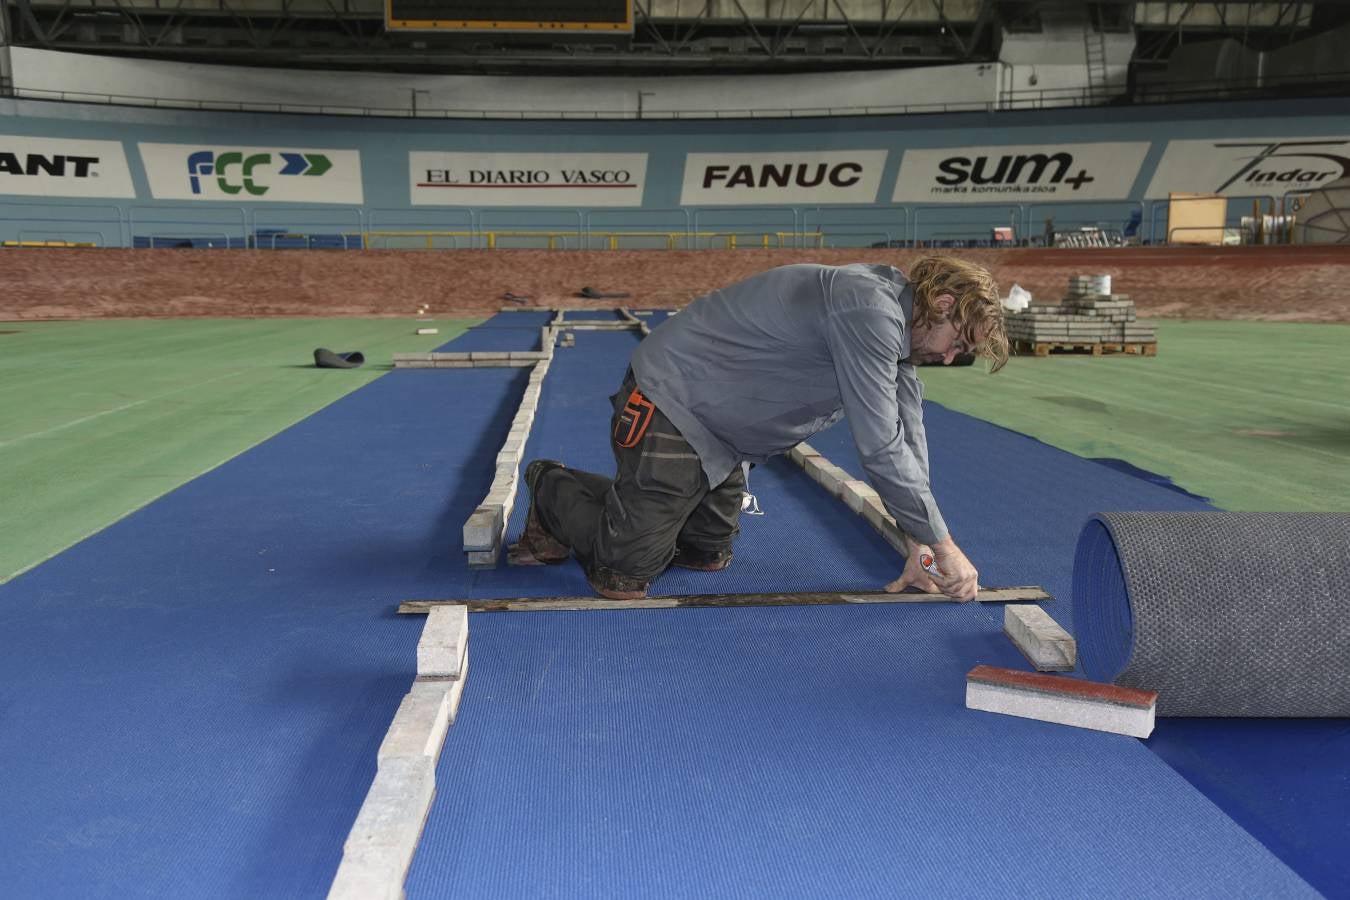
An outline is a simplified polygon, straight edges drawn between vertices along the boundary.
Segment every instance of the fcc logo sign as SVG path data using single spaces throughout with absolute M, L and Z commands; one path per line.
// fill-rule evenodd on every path
M 157 199 L 265 202 L 303 202 L 359 205 L 363 200 L 359 151 L 349 150 L 152 144 L 144 143 L 139 146 L 153 195 Z

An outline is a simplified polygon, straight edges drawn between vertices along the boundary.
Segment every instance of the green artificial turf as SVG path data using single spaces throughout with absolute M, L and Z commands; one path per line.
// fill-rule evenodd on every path
M 427 324 L 440 328 L 437 336 L 415 336 L 413 322 L 395 319 L 235 319 L 227 320 L 110 320 L 0 323 L 0 561 L 0 582 L 6 581 L 162 495 L 239 454 L 388 371 L 393 351 L 431 350 L 465 330 L 474 320 L 444 320 Z M 311 351 L 321 346 L 337 351 L 362 350 L 367 360 L 363 368 L 351 370 L 314 369 Z
M 1155 357 L 1054 354 L 1046 358 L 1016 356 L 1003 371 L 991 376 L 980 367 L 921 369 L 929 400 L 1036 438 L 1082 457 L 1119 458 L 1148 471 L 1170 477 L 1176 484 L 1230 510 L 1350 511 L 1350 371 L 1344 353 L 1350 346 L 1350 325 L 1249 322 L 1158 322 L 1159 354 Z

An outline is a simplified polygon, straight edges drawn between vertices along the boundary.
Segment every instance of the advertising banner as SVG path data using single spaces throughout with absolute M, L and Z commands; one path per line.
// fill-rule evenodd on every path
M 154 199 L 248 202 L 326 203 L 360 205 L 364 203 L 359 151 L 303 148 L 285 145 L 256 147 L 219 144 L 176 144 L 140 143 L 139 149 Z
M 895 203 L 964 203 L 1094 201 L 1127 199 L 1150 146 L 1149 142 L 1115 142 L 1001 146 L 982 146 L 904 151 L 892 199 Z
M 1145 193 L 1148 198 L 1164 198 L 1174 192 L 1215 193 L 1225 196 L 1258 197 L 1262 196 L 1279 197 L 1291 192 L 1309 191 L 1350 176 L 1350 137 L 1307 137 L 1277 138 L 1263 137 L 1170 141 Z
M 409 155 L 410 192 L 412 205 L 511 207 L 637 207 L 643 202 L 647 155 L 638 153 L 473 153 L 413 151 Z
M 0 195 L 93 198 L 135 198 L 135 191 L 121 141 L 110 141 L 0 135 Z
M 691 153 L 686 156 L 681 202 L 684 206 L 739 205 L 749 206 L 804 203 L 814 204 L 870 204 L 875 202 L 887 156 L 886 150 L 846 150 L 816 152 Z

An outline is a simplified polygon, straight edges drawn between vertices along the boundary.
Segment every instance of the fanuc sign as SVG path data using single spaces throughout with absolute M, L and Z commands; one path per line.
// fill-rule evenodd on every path
M 222 201 L 335 203 L 358 205 L 364 203 L 359 151 L 284 147 L 247 147 L 220 145 L 141 143 L 139 148 L 153 196 L 157 199 Z
M 1146 192 L 1149 198 L 1162 198 L 1173 192 L 1216 193 L 1225 196 L 1282 196 L 1286 193 L 1308 191 L 1350 176 L 1350 137 L 1302 137 L 1282 139 L 1266 138 L 1223 139 L 1170 141 Z
M 895 203 L 985 203 L 1005 201 L 1039 201 L 1114 200 L 1127 198 L 1150 145 L 1146 142 L 968 147 L 905 151 L 892 198 Z
M 681 202 L 684 206 L 749 205 L 792 203 L 830 204 L 870 204 L 875 202 L 887 154 L 884 150 L 760 153 L 691 153 L 686 156 Z
M 642 205 L 647 159 L 647 154 L 601 154 L 410 152 L 409 157 L 411 203 L 415 205 L 570 207 L 627 207 Z
M 135 198 L 135 192 L 122 144 L 118 141 L 76 140 L 0 135 L 0 194 L 51 197 L 107 198 Z

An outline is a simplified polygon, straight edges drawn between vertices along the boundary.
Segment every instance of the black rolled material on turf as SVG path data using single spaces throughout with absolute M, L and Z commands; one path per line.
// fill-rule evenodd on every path
M 588 286 L 583 288 L 578 292 L 578 296 L 589 299 L 623 299 L 631 297 L 631 293 L 624 291 L 602 291 Z
M 332 368 L 347 369 L 360 367 L 365 361 L 363 353 L 359 351 L 352 351 L 340 353 L 336 353 L 325 348 L 317 348 L 314 352 L 314 363 L 317 368 Z
M 1073 616 L 1081 667 L 1088 678 L 1159 691 L 1158 714 L 1166 716 L 1243 717 L 1350 717 L 1350 513 L 1119 512 L 1097 514 L 1084 527 L 1077 546 L 1073 577 Z

